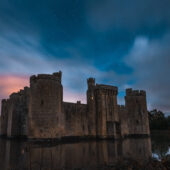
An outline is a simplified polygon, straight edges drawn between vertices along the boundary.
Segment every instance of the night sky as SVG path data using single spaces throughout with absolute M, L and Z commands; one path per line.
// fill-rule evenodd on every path
M 21 88 L 29 84 L 29 76 L 33 74 L 44 73 L 51 73 L 61 70 L 63 73 L 64 101 L 72 101 L 81 100 L 86 103 L 86 91 L 87 87 L 86 80 L 89 77 L 95 77 L 97 83 L 109 84 L 119 86 L 119 105 L 124 103 L 125 89 L 131 87 L 135 89 L 143 89 L 147 91 L 148 109 L 158 108 L 168 114 L 170 113 L 170 0 L 143 0 L 139 1 L 135 0 L 37 0 L 0 0 L 0 99 L 5 98 L 12 92 L 18 91 Z

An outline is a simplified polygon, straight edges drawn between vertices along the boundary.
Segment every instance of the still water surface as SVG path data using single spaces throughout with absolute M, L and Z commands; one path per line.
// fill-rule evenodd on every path
M 81 170 L 93 170 L 98 169 L 104 165 L 114 164 L 118 160 L 124 158 L 128 158 L 138 160 L 147 161 L 150 157 L 154 157 L 160 159 L 167 155 L 169 152 L 169 144 L 170 138 L 164 135 L 152 135 L 152 143 L 150 138 L 130 139 L 126 139 L 122 141 L 102 141 L 94 142 L 96 141 L 84 142 L 71 143 L 57 144 L 38 144 L 26 142 L 13 141 L 2 139 L 0 141 L 0 169 L 3 170 Z

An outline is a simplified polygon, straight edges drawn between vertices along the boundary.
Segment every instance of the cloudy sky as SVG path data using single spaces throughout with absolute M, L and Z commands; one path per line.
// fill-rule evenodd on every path
M 27 85 L 29 85 L 29 76 L 33 74 L 42 73 L 50 73 L 62 70 L 63 74 L 64 96 L 64 101 L 72 101 L 81 100 L 86 103 L 86 79 L 89 77 L 95 77 L 98 83 L 102 83 L 115 85 L 119 87 L 119 103 L 123 103 L 125 89 L 129 87 L 136 89 L 143 89 L 147 91 L 147 98 L 149 109 L 156 108 L 161 110 L 168 114 L 170 113 L 170 0 L 143 0 L 139 1 L 135 0 L 59 0 L 0 0 L 0 99 L 5 98 L 12 92 L 17 91 Z

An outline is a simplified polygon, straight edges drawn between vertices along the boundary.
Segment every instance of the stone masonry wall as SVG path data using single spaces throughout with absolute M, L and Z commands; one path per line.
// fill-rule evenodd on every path
M 148 135 L 150 134 L 149 125 L 148 114 L 147 110 L 146 97 L 146 93 L 145 91 L 141 91 L 129 89 L 127 89 L 126 92 L 125 101 L 125 105 L 127 110 L 128 116 L 127 122 L 129 131 L 129 135 L 133 135 L 144 134 Z
M 96 106 L 97 128 L 97 134 L 98 136 L 103 138 L 112 137 L 117 138 L 120 134 L 119 119 L 118 115 L 117 98 L 117 94 L 118 90 L 117 87 L 112 86 L 100 85 L 96 85 L 95 94 Z
M 65 119 L 65 133 L 64 137 L 65 136 L 83 136 L 81 137 L 89 135 L 88 134 L 88 129 L 87 112 L 87 105 L 85 104 L 81 104 L 79 101 L 76 103 L 63 102 L 63 108 L 64 114 L 63 112 Z
M 30 138 L 60 138 L 64 132 L 64 116 L 62 113 L 63 90 L 63 88 L 61 82 L 61 72 L 57 72 L 59 73 L 55 73 L 52 75 L 45 75 L 41 74 L 37 76 L 32 76 L 30 79 L 30 93 L 29 114 L 29 118 L 28 123 L 29 121 L 28 129 L 29 127 L 28 136 Z
M 10 96 L 8 110 L 8 119 L 7 136 L 10 137 L 23 136 L 27 136 L 27 121 L 28 111 L 29 93 L 29 88 L 27 87 L 25 87 L 24 90 L 20 90 L 18 93 L 14 93 L 11 95 Z
M 1 135 L 7 135 L 8 137 L 25 136 L 27 135 L 27 122 L 28 106 L 29 88 L 25 86 L 24 90 L 21 90 L 17 93 L 15 93 L 11 94 L 9 99 L 5 100 L 2 101 L 2 109 L 1 131 Z
M 121 135 L 122 137 L 127 136 L 128 136 L 129 132 L 128 125 L 127 121 L 128 123 L 128 115 L 126 107 L 123 105 L 118 105 L 118 113 L 120 121 L 121 131 Z
M 97 120 L 96 115 L 96 103 L 94 91 L 95 91 L 95 79 L 93 78 L 89 78 L 87 81 L 88 86 L 87 95 L 87 112 L 88 129 L 89 136 L 96 136 L 96 118 Z
M 1 105 L 1 120 L 0 127 L 1 125 L 0 131 L 1 129 L 0 133 L 1 135 L 5 135 L 6 137 L 7 133 L 8 119 L 8 112 L 9 104 L 9 100 L 7 100 L 3 99 Z
M 9 99 L 5 100 L 2 100 L 2 105 L 0 123 L 0 135 L 7 135 L 8 137 L 23 136 L 27 136 L 28 138 L 45 139 L 51 138 L 72 137 L 70 136 L 79 137 L 91 136 L 95 137 L 106 138 L 110 137 L 117 138 L 132 135 L 150 135 L 146 98 L 146 92 L 141 90 L 141 91 L 129 89 L 126 90 L 125 102 L 125 106 L 118 106 L 117 101 L 118 88 L 114 86 L 95 84 L 95 79 L 90 77 L 87 81 L 88 85 L 87 96 L 87 104 L 81 104 L 81 102 L 73 103 L 63 102 L 63 87 L 61 82 L 62 74 L 61 72 L 50 74 L 42 74 L 31 76 L 30 81 L 30 88 L 26 87 L 18 92 L 11 94 Z

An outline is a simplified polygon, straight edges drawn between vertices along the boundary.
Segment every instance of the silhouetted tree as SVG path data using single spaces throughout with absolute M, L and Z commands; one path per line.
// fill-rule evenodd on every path
M 148 112 L 150 125 L 150 129 L 153 130 L 167 130 L 170 126 L 170 117 L 165 118 L 167 117 L 165 117 L 163 112 L 155 109 L 153 110 Z

